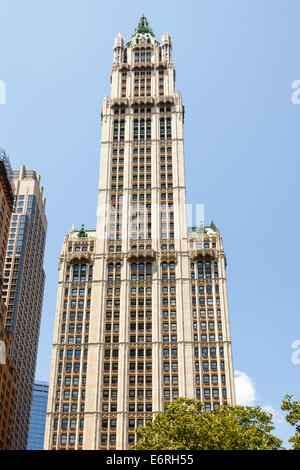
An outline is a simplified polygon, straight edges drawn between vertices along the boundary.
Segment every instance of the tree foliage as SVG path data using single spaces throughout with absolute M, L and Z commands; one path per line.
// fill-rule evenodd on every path
M 131 449 L 140 450 L 271 450 L 282 449 L 282 441 L 272 434 L 274 427 L 272 423 L 272 415 L 265 412 L 259 406 L 253 407 L 234 406 L 224 405 L 210 412 L 203 411 L 203 406 L 200 402 L 190 399 L 180 398 L 175 401 L 165 405 L 166 410 L 157 414 L 153 422 L 149 422 L 143 427 L 137 429 L 138 443 Z
M 282 410 L 288 412 L 286 416 L 286 421 L 296 429 L 296 433 L 293 437 L 288 440 L 293 445 L 292 450 L 300 450 L 300 401 L 292 401 L 293 395 L 285 395 L 281 407 Z

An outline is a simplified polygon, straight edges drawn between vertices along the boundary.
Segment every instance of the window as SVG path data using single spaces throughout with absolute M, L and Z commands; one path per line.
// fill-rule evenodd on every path
M 71 419 L 70 422 L 70 429 L 76 429 L 76 423 L 77 423 L 76 419 Z

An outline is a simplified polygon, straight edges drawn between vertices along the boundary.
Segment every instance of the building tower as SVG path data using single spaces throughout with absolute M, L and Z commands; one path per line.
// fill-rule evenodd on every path
M 16 390 L 14 404 L 15 412 L 11 445 L 12 450 L 26 450 L 30 416 L 30 412 L 35 372 L 42 306 L 45 276 L 43 268 L 43 263 L 47 222 L 45 214 L 45 199 L 43 195 L 43 189 L 40 185 L 40 176 L 34 171 L 28 171 L 23 165 L 20 171 L 13 171 L 11 177 L 15 190 L 14 203 L 9 232 L 9 237 L 5 263 L 3 289 L 3 297 L 7 305 L 6 328 L 13 336 L 12 353 L 12 359 L 18 375 L 18 384 Z
M 43 450 L 44 439 L 46 419 L 47 406 L 48 396 L 48 388 L 49 386 L 47 382 L 37 381 L 34 384 L 31 409 L 29 430 L 28 437 L 27 450 Z
M 101 161 L 98 200 L 98 217 L 96 231 L 72 228 L 64 241 L 59 267 L 58 293 L 51 368 L 45 440 L 45 449 L 126 449 L 135 443 L 135 428 L 143 425 L 165 407 L 163 403 L 183 396 L 202 400 L 207 411 L 224 403 L 235 403 L 229 323 L 226 291 L 225 260 L 221 236 L 213 223 L 204 229 L 187 227 L 183 135 L 184 110 L 180 93 L 175 91 L 175 76 L 170 35 L 165 31 L 160 44 L 155 37 L 144 15 L 140 20 L 127 46 L 119 33 L 114 43 L 114 59 L 111 76 L 111 96 L 105 96 L 101 114 L 102 126 Z
M 5 328 L 6 310 L 5 302 L 2 296 L 2 291 L 4 264 L 8 238 L 11 214 L 13 209 L 13 188 L 10 181 L 11 172 L 11 168 L 9 160 L 4 150 L 0 148 L 0 450 L 9 450 L 10 444 L 14 412 L 14 396 L 17 378 L 16 372 L 11 359 L 12 345 L 12 334 Z

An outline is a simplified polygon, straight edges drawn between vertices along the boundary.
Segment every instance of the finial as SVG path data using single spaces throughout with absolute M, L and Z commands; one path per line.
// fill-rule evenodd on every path
M 80 237 L 87 237 L 87 234 L 84 228 L 84 224 L 83 223 L 80 231 L 79 231 L 77 236 Z
M 212 225 L 210 225 L 212 229 L 212 230 L 217 231 L 217 228 L 214 223 L 212 219 L 211 224 Z

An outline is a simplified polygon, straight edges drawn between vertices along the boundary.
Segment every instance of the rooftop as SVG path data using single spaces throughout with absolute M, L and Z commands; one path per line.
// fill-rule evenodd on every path
M 155 39 L 155 36 L 146 17 L 143 14 L 138 23 L 138 24 L 133 33 L 131 41 L 127 44 L 129 46 L 133 44 L 138 44 L 140 40 L 144 40 L 149 43 L 153 44 L 157 42 Z

